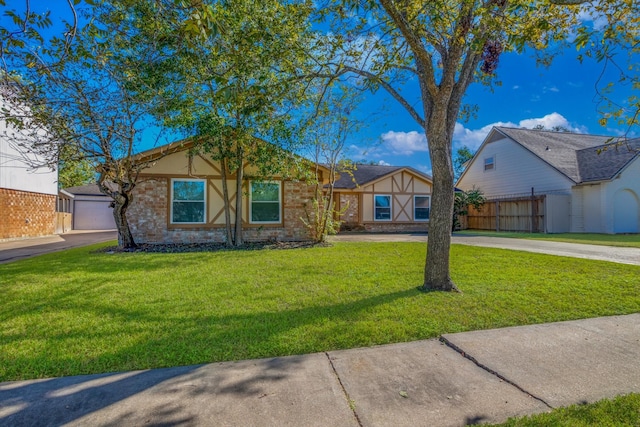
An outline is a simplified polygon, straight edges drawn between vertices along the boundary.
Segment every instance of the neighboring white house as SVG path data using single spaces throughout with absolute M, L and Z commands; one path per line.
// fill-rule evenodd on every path
M 545 208 L 545 232 L 640 233 L 640 139 L 628 140 L 621 144 L 612 144 L 613 137 L 548 131 L 494 127 L 490 132 L 458 181 L 456 186 L 465 191 L 475 187 L 481 190 L 488 200 L 527 195 L 531 194 L 546 195 Z
M 24 136 L 20 135 L 19 131 L 0 119 L 0 239 L 30 237 L 55 234 L 56 225 L 56 203 L 58 191 L 57 184 L 58 175 L 56 170 L 52 170 L 48 167 L 34 167 L 38 162 L 37 157 L 18 146 L 18 140 L 23 140 Z

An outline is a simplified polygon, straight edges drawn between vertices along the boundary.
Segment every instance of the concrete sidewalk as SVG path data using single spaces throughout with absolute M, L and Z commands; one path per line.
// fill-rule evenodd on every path
M 58 251 L 117 239 L 117 231 L 113 230 L 92 230 L 90 231 L 73 231 L 64 234 L 24 239 L 6 240 L 0 242 L 0 264 Z
M 548 411 L 559 406 L 595 401 L 640 390 L 640 314 L 445 335 L 440 339 L 288 357 L 110 374 L 0 383 L 0 426 L 119 425 L 255 426 L 457 426 L 469 424 L 502 422 L 509 417 Z
M 493 237 L 460 233 L 454 233 L 451 240 L 452 244 L 457 244 L 515 250 L 554 255 L 614 262 L 635 265 L 640 265 L 640 249 L 629 247 L 613 247 L 609 246 L 569 243 L 540 240 Z M 331 241 L 356 241 L 379 242 L 427 242 L 427 233 L 396 234 L 358 233 L 352 234 L 341 234 L 330 237 Z

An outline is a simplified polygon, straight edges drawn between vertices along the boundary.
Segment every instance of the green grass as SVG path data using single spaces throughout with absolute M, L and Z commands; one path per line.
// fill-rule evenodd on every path
M 452 277 L 463 293 L 422 293 L 416 289 L 422 282 L 426 245 L 422 243 L 337 243 L 333 246 L 283 250 L 231 251 L 171 254 L 93 252 L 97 246 L 56 253 L 0 266 L 0 381 L 196 364 L 210 362 L 306 353 L 431 338 L 445 333 L 640 312 L 640 267 L 636 266 L 459 245 L 452 246 Z
M 620 234 L 616 235 L 606 234 L 582 233 L 564 233 L 554 234 L 532 233 L 504 232 L 498 232 L 471 230 L 465 230 L 455 233 L 463 235 L 476 235 L 494 237 L 515 238 L 552 241 L 610 246 L 623 247 L 633 247 L 640 248 L 640 234 Z
M 496 425 L 493 427 L 538 427 L 542 426 L 549 427 L 602 427 L 613 426 L 620 427 L 624 426 L 635 427 L 640 426 L 640 394 L 631 394 L 611 399 L 606 399 L 592 404 L 578 405 L 557 409 L 549 413 L 509 419 L 506 423 Z

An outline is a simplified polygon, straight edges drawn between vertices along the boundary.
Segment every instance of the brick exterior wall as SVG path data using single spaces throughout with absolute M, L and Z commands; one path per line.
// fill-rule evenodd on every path
M 340 205 L 340 210 L 345 209 L 344 213 L 342 214 L 340 218 L 344 223 L 346 225 L 354 225 L 359 223 L 359 199 L 357 194 L 342 194 L 342 192 L 339 196 Z
M 0 239 L 24 238 L 51 235 L 55 233 L 56 219 L 56 205 L 57 197 L 54 195 L 28 192 L 3 188 L 0 188 Z
M 173 227 L 169 230 L 168 205 L 168 194 L 169 178 L 163 177 L 149 177 L 140 181 L 134 190 L 133 201 L 128 210 L 127 215 L 132 233 L 137 243 L 182 243 L 225 242 L 225 227 L 199 227 L 179 228 Z M 267 225 L 260 227 L 246 227 L 242 235 L 247 242 L 263 241 L 300 241 L 309 240 L 309 232 L 300 219 L 305 216 L 305 207 L 314 196 L 314 188 L 302 182 L 285 181 L 283 185 L 284 189 L 283 202 L 283 213 L 284 227 Z

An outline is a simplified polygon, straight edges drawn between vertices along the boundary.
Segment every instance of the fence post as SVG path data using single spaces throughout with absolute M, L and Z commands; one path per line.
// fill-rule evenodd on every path
M 535 223 L 536 221 L 536 211 L 535 194 L 533 186 L 531 189 L 531 211 L 530 232 L 534 233 L 536 229 Z
M 495 210 L 496 212 L 496 232 L 499 232 L 500 230 L 500 216 L 499 212 L 500 206 L 500 202 L 496 200 L 495 204 L 496 208 Z

